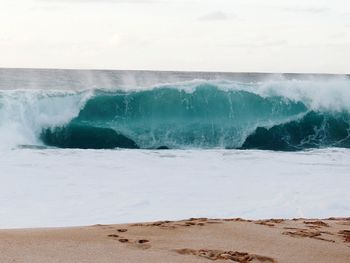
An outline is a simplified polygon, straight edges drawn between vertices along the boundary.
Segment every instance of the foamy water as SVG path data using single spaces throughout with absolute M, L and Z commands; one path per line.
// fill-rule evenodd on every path
M 170 150 L 164 151 L 142 150 L 72 150 L 55 149 L 48 150 L 19 149 L 0 153 L 0 228 L 48 227 L 63 226 L 88 225 L 100 223 L 119 223 L 197 217 L 219 217 L 276 218 L 350 216 L 349 172 L 350 168 L 350 149 L 330 149 L 296 153 L 263 151 L 209 150 Z

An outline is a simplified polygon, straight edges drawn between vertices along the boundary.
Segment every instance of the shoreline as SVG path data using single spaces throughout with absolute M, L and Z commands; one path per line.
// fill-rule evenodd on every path
M 218 262 L 317 262 L 348 263 L 350 256 L 350 218 L 308 219 L 294 219 L 290 220 L 278 219 L 261 220 L 192 218 L 187 220 L 111 225 L 97 225 L 81 227 L 0 230 L 0 246 L 1 262 L 148 262 L 209 262 L 218 260 Z

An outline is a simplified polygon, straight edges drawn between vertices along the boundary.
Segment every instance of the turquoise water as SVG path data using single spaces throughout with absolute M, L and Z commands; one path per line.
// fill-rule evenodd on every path
M 288 151 L 295 151 L 313 148 L 337 147 L 350 148 L 350 83 L 349 76 L 332 75 L 229 73 L 133 71 L 43 70 L 29 69 L 0 69 L 0 148 L 23 148 L 48 147 L 94 149 L 134 148 L 149 149 L 254 149 Z
M 146 149 L 155 148 L 169 148 L 173 149 L 190 148 L 233 148 L 279 150 L 302 150 L 308 148 L 331 147 L 350 147 L 349 131 L 350 123 L 350 116 L 348 112 L 339 112 L 335 113 L 310 110 L 302 101 L 295 101 L 279 96 L 264 97 L 255 93 L 241 90 L 223 90 L 212 84 L 199 84 L 190 92 L 173 87 L 162 87 L 149 90 L 128 92 L 122 91 L 97 92 L 86 103 L 77 116 L 64 126 L 43 129 L 40 136 L 41 140 L 47 145 L 66 148 L 142 148 Z

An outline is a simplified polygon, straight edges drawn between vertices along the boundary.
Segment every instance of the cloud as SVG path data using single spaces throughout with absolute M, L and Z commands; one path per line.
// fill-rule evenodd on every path
M 331 35 L 330 34 L 330 39 L 342 39 L 346 37 L 347 37 L 348 34 L 345 32 L 337 32 L 339 33 L 335 33 Z
M 240 43 L 236 44 L 224 45 L 227 47 L 237 47 L 250 48 L 267 47 L 275 47 L 288 45 L 288 42 L 284 40 L 278 40 L 274 41 L 258 41 L 254 42 Z
M 0 42 L 6 42 L 10 40 L 10 37 L 9 36 L 4 34 L 0 34 Z
M 198 18 L 199 21 L 224 21 L 229 19 L 229 17 L 226 13 L 219 11 L 215 12 L 214 12 L 206 14 Z
M 328 47 L 349 47 L 350 43 L 350 42 L 331 42 L 323 44 L 323 46 Z
M 38 1 L 49 3 L 49 2 L 54 3 L 73 3 L 71 4 L 78 3 L 120 3 L 134 4 L 150 3 L 160 3 L 169 2 L 169 0 L 40 0 Z
M 325 13 L 329 11 L 331 9 L 324 7 L 285 7 L 287 8 L 282 8 L 283 11 L 297 13 L 305 13 L 316 14 Z

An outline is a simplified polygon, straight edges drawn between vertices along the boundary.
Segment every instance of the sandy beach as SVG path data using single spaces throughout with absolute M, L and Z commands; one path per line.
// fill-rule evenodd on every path
M 179 221 L 164 221 L 149 223 L 114 225 L 99 225 L 69 228 L 0 230 L 0 248 L 1 262 L 162 262 L 209 262 L 213 261 L 224 262 L 290 262 L 345 263 L 350 262 L 350 218 L 318 220 L 304 219 L 285 220 L 275 219 L 259 221 L 254 221 L 239 219 L 216 219 L 199 218 Z

